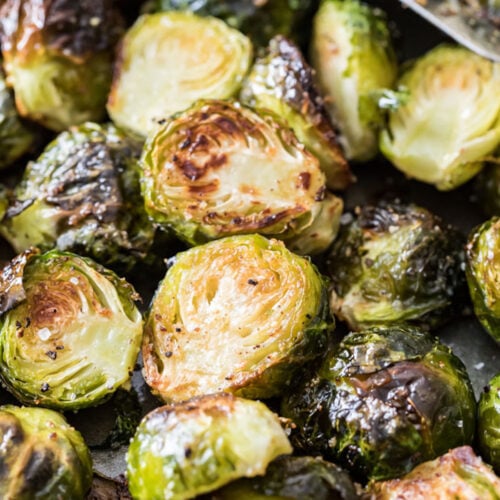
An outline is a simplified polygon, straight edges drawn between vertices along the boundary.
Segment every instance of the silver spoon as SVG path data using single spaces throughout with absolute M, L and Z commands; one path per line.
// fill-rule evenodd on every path
M 500 63 L 500 28 L 493 23 L 486 20 L 474 18 L 468 15 L 466 9 L 461 6 L 459 1 L 455 0 L 400 0 L 402 4 L 406 5 L 446 34 L 471 50 L 482 56 Z M 488 5 L 493 8 L 497 5 L 489 5 L 494 3 L 498 0 L 489 0 Z

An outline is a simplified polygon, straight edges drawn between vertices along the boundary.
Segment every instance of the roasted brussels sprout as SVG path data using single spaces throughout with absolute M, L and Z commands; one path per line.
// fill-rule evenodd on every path
M 449 349 L 428 334 L 408 327 L 394 327 L 385 329 L 374 328 L 350 334 L 326 357 L 316 376 L 291 392 L 283 401 L 282 414 L 292 419 L 298 428 L 296 444 L 308 452 L 318 452 L 349 470 L 358 480 L 391 478 L 404 474 L 420 462 L 435 458 L 452 447 L 471 443 L 475 428 L 475 403 L 473 391 L 464 365 Z
M 367 161 L 378 153 L 378 133 L 382 123 L 382 116 L 378 106 L 377 96 L 381 89 L 392 87 L 397 74 L 397 66 L 385 17 L 381 11 L 356 0 L 324 0 L 315 16 L 311 44 L 311 55 L 312 65 L 316 69 L 319 86 L 326 98 L 325 101 L 327 109 L 340 132 L 340 140 L 348 159 Z
M 240 96 L 242 102 L 256 108 L 265 108 L 273 111 L 287 121 L 299 139 L 320 161 L 320 165 L 326 176 L 327 186 L 332 189 L 344 189 L 349 185 L 353 178 L 337 140 L 335 132 L 326 111 L 323 101 L 314 84 L 312 70 L 303 57 L 298 47 L 281 35 L 271 39 L 266 55 L 257 60 L 243 86 Z
M 111 272 L 86 259 L 66 252 L 52 251 L 42 254 L 30 249 L 16 258 L 4 269 L 0 278 L 0 313 L 2 313 L 0 335 L 0 375 L 7 388 L 22 402 L 60 409 L 77 409 L 97 404 L 129 380 L 139 351 L 142 333 L 142 318 L 134 303 L 137 297 L 131 286 Z
M 469 500 L 473 499 L 490 500 L 498 500 L 500 491 L 500 480 L 486 464 L 478 457 L 468 445 L 451 450 L 437 459 L 421 464 L 402 478 L 383 482 L 376 482 L 370 485 L 369 498 L 373 500 L 427 500 L 431 498 L 437 500 Z
M 130 446 L 127 456 L 127 475 L 132 496 L 137 499 L 186 499 L 218 488 L 234 479 L 264 474 L 268 464 L 279 455 L 291 453 L 292 449 L 277 417 L 262 403 L 234 397 L 229 394 L 222 393 L 193 399 L 182 403 L 158 408 L 147 415 L 140 424 Z
M 491 464 L 498 473 L 500 473 L 500 373 L 494 377 L 484 389 L 479 400 L 478 413 L 478 437 L 479 447 L 483 456 L 487 462 Z
M 112 0 L 54 1 L 20 0 L 5 0 L 0 10 L 0 37 L 8 83 L 14 88 L 17 107 L 21 114 L 57 131 L 91 120 L 100 121 L 105 115 L 105 105 L 111 82 L 114 46 L 123 29 L 123 21 Z
M 7 167 L 29 151 L 34 141 L 34 133 L 22 123 L 16 108 L 13 96 L 7 87 L 2 73 L 0 71 L 0 169 Z
M 332 283 L 330 305 L 333 312 L 353 329 L 357 330 L 369 325 L 406 322 L 428 326 L 433 326 L 448 318 L 452 308 L 464 289 L 466 294 L 465 276 L 462 269 L 464 261 L 462 236 L 424 208 L 411 204 L 407 205 L 398 203 L 388 204 L 381 203 L 375 206 L 366 206 L 345 220 L 328 256 L 328 268 Z
M 380 146 L 382 151 L 393 164 L 407 175 L 421 181 L 434 185 L 441 190 L 450 190 L 462 184 L 479 172 L 486 157 L 492 153 L 500 143 L 500 64 L 494 63 L 475 54 L 464 48 L 444 45 L 433 49 L 415 62 L 400 78 L 399 85 L 406 87 L 409 92 L 408 102 L 390 113 L 386 129 L 380 134 Z
M 107 106 L 109 114 L 116 124 L 141 137 L 145 137 L 157 128 L 158 124 L 173 114 L 184 110 L 200 98 L 226 99 L 237 93 L 251 63 L 252 47 L 250 40 L 241 33 L 215 18 L 203 18 L 187 12 L 167 12 L 141 16 L 126 34 L 121 46 Z
M 500 165 L 496 164 L 487 164 L 477 177 L 476 189 L 478 196 L 478 200 L 484 211 L 489 216 L 500 216 Z
M 206 496 L 206 500 L 264 500 L 270 498 L 274 500 L 354 500 L 359 498 L 349 475 L 333 463 L 327 462 L 317 457 L 303 457 L 281 456 L 269 464 L 264 476 L 237 480 L 231 483 L 220 490 Z
M 252 398 L 263 398 L 279 395 L 298 367 L 319 356 L 325 349 L 329 332 L 334 326 L 329 316 L 325 286 L 322 278 L 311 262 L 288 251 L 281 241 L 267 239 L 259 235 L 229 237 L 191 249 L 178 255 L 157 290 L 146 323 L 143 345 L 144 374 L 147 383 L 166 401 L 179 401 L 203 394 L 225 391 Z
M 2 499 L 9 500 L 55 499 L 68 500 L 83 499 L 92 482 L 92 463 L 89 451 L 81 435 L 67 423 L 63 416 L 49 409 L 20 407 L 5 405 L 0 407 L 0 478 L 0 495 Z
M 126 271 L 145 257 L 153 242 L 155 231 L 145 212 L 140 192 L 138 158 L 142 149 L 113 126 L 87 123 L 62 133 L 50 144 L 36 161 L 28 164 L 21 182 L 15 190 L 14 197 L 4 215 L 0 228 L 0 232 L 11 244 L 17 252 L 21 252 L 33 245 L 47 251 L 55 247 L 91 257 L 103 264 Z
M 214 16 L 224 20 L 229 25 L 248 35 L 257 46 L 265 46 L 272 37 L 278 34 L 293 37 L 296 41 L 304 42 L 305 29 L 307 25 L 305 22 L 312 9 L 316 4 L 316 0 L 268 0 L 264 1 L 244 0 L 156 0 L 157 9 L 166 11 L 173 10 L 187 10 L 202 16 Z
M 156 222 L 174 230 L 181 239 L 192 245 L 235 234 L 258 232 L 285 240 L 293 240 L 296 247 L 301 247 L 297 240 L 314 225 L 316 233 L 323 235 L 314 244 L 310 232 L 304 236 L 310 254 L 324 251 L 335 236 L 342 207 L 342 203 L 325 200 L 325 176 L 320 170 L 318 160 L 301 145 L 291 131 L 267 112 L 261 115 L 239 104 L 220 101 L 201 101 L 160 128 L 146 143 L 142 158 L 142 186 L 147 211 Z M 320 216 L 334 206 L 339 211 L 329 220 Z
M 466 272 L 468 285 L 476 316 L 487 331 L 496 341 L 500 343 L 500 217 L 494 217 L 472 231 L 467 244 L 467 261 Z

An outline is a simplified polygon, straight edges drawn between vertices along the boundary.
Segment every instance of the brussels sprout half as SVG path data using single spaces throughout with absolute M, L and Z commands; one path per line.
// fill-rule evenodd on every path
M 62 415 L 54 411 L 41 408 L 29 408 L 6 405 L 0 407 L 0 478 L 0 497 L 6 500 L 51 500 L 55 499 L 68 500 L 76 500 L 83 499 L 92 482 L 92 463 L 89 451 L 80 433 L 68 424 Z
M 178 255 L 157 290 L 146 323 L 143 345 L 144 374 L 146 382 L 166 401 L 177 401 L 204 394 L 225 391 L 252 398 L 266 398 L 280 394 L 298 367 L 317 357 L 324 351 L 333 323 L 329 317 L 325 286 L 322 278 L 311 262 L 288 251 L 281 241 L 267 239 L 257 234 L 227 238 L 191 249 Z
M 331 309 L 338 317 L 347 322 L 350 328 L 357 330 L 369 325 L 408 322 L 432 327 L 449 318 L 450 312 L 466 288 L 463 270 L 464 257 L 462 248 L 463 238 L 454 230 L 424 208 L 412 205 L 382 203 L 376 206 L 366 206 L 345 220 L 328 256 L 328 269 L 332 282 L 330 302 Z
M 128 270 L 145 257 L 153 243 L 155 231 L 145 212 L 140 192 L 138 159 L 141 148 L 113 126 L 87 123 L 59 134 L 36 161 L 29 163 L 0 225 L 0 232 L 11 244 L 17 252 L 21 252 L 33 245 L 43 250 L 48 250 L 55 247 L 91 257 L 101 263 L 124 271 Z
M 350 333 L 325 359 L 316 377 L 304 382 L 283 399 L 282 414 L 292 419 L 297 426 L 296 445 L 310 453 L 321 453 L 347 469 L 358 479 L 385 479 L 399 476 L 411 470 L 417 463 L 437 457 L 452 447 L 472 443 L 475 427 L 475 398 L 465 367 L 450 349 L 428 334 L 411 328 L 394 327 L 390 329 L 374 328 L 357 333 Z
M 134 303 L 137 297 L 131 286 L 111 272 L 84 258 L 65 252 L 53 250 L 44 254 L 28 251 L 16 258 L 4 269 L 0 278 L 0 312 L 2 313 L 0 335 L 0 374 L 6 387 L 22 402 L 60 409 L 76 409 L 96 405 L 129 380 L 139 351 L 142 333 L 142 317 Z
M 181 239 L 192 245 L 229 235 L 256 232 L 286 240 L 293 240 L 296 248 L 300 248 L 299 238 L 304 232 L 305 248 L 312 253 L 323 252 L 335 236 L 343 203 L 331 199 L 325 200 L 325 176 L 320 170 L 318 160 L 299 143 L 293 133 L 273 115 L 266 112 L 259 114 L 239 104 L 214 100 L 201 101 L 162 126 L 146 143 L 142 158 L 142 186 L 146 209 L 155 222 L 174 230 Z M 314 244 L 310 234 L 313 227 L 315 233 L 320 236 Z M 330 212 L 331 218 L 320 216 Z
M 353 178 L 336 138 L 336 134 L 328 116 L 322 99 L 313 81 L 313 73 L 300 51 L 294 44 L 282 36 L 277 36 L 270 41 L 266 55 L 257 60 L 243 86 L 240 96 L 242 102 L 256 108 L 263 108 L 271 110 L 288 122 L 301 142 L 319 159 L 320 165 L 326 176 L 327 186 L 332 189 L 344 189 L 352 182 Z
M 34 140 L 34 134 L 22 122 L 16 108 L 13 96 L 7 87 L 3 75 L 0 70 L 0 169 L 10 166 L 15 161 L 28 152 L 33 144 Z
M 466 272 L 468 285 L 476 316 L 485 329 L 496 341 L 500 343 L 500 217 L 493 217 L 472 231 L 467 244 L 467 261 Z
M 500 143 L 500 64 L 494 63 L 460 47 L 450 46 L 438 46 L 419 59 L 400 78 L 399 85 L 406 87 L 409 93 L 408 102 L 389 114 L 387 127 L 380 135 L 380 147 L 385 156 L 399 169 L 409 176 L 421 181 L 434 185 L 441 190 L 453 189 L 467 181 L 481 170 L 485 158 L 493 152 Z
M 248 38 L 216 18 L 203 18 L 187 12 L 167 12 L 141 16 L 127 33 L 122 43 L 116 66 L 112 87 L 107 106 L 108 112 L 115 123 L 141 137 L 145 137 L 157 128 L 158 124 L 170 116 L 187 108 L 200 98 L 224 99 L 234 96 L 239 90 L 241 83 L 251 64 L 252 46 Z
M 187 10 L 202 16 L 214 16 L 224 20 L 227 24 L 248 35 L 257 46 L 265 46 L 272 37 L 279 34 L 292 37 L 298 42 L 305 42 L 305 34 L 307 25 L 305 21 L 316 4 L 315 0 L 269 0 L 263 1 L 243 0 L 156 0 L 156 9 L 165 11 L 176 10 Z
M 496 472 L 500 474 L 500 373 L 494 377 L 484 389 L 479 400 L 478 413 L 478 437 L 479 447 L 485 460 L 493 466 Z
M 268 464 L 279 455 L 291 453 L 292 449 L 277 417 L 263 403 L 237 398 L 224 393 L 192 399 L 186 402 L 158 408 L 147 415 L 138 427 L 127 454 L 127 476 L 132 496 L 138 500 L 155 498 L 178 500 L 187 499 L 218 488 L 234 479 L 264 474 Z
M 378 151 L 378 132 L 382 124 L 382 116 L 378 106 L 376 95 L 380 90 L 392 87 L 397 74 L 397 65 L 384 13 L 356 0 L 323 0 L 314 18 L 313 33 L 311 41 L 311 56 L 312 64 L 316 71 L 319 85 L 324 95 L 327 109 L 340 132 L 339 140 L 344 148 L 347 158 L 359 161 L 370 160 Z
M 111 82 L 112 74 L 113 48 L 122 31 L 123 21 L 112 0 L 55 1 L 5 0 L 0 10 L 0 31 L 1 45 L 9 84 L 14 88 L 17 108 L 21 114 L 56 131 L 91 120 L 98 121 L 105 117 L 105 105 Z
M 221 489 L 203 498 L 207 500 L 263 500 L 267 499 L 278 500 L 355 500 L 359 498 L 348 474 L 339 467 L 318 457 L 305 457 L 281 456 L 269 464 L 263 477 L 241 479 L 233 482 Z
M 367 497 L 373 500 L 427 500 L 431 498 L 435 500 L 469 500 L 473 499 L 490 500 L 498 500 L 500 492 L 500 480 L 486 464 L 478 457 L 468 445 L 451 450 L 437 459 L 419 465 L 409 473 L 400 479 L 382 482 L 375 482 L 370 485 Z

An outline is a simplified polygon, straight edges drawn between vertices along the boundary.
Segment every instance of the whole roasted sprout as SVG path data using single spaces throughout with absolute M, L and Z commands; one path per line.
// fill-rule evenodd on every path
M 332 189 L 345 189 L 352 180 L 352 175 L 337 140 L 335 132 L 328 116 L 322 99 L 314 83 L 312 70 L 303 57 L 299 49 L 293 43 L 282 36 L 276 36 L 270 42 L 265 55 L 256 60 L 240 94 L 242 102 L 253 107 L 269 109 L 286 120 L 299 139 L 320 161 L 320 165 L 326 176 L 327 186 Z
M 265 46 L 272 37 L 279 34 L 291 37 L 300 42 L 305 42 L 304 37 L 306 24 L 308 16 L 315 5 L 315 0 L 269 0 L 262 2 L 251 0 L 156 0 L 157 9 L 166 11 L 175 10 L 186 10 L 202 16 L 214 16 L 223 20 L 230 26 L 237 29 L 250 37 L 256 46 Z
M 328 269 L 332 282 L 330 302 L 332 311 L 353 329 L 358 330 L 368 325 L 407 322 L 429 326 L 433 326 L 447 319 L 454 303 L 458 303 L 465 285 L 465 278 L 462 268 L 464 261 L 462 236 L 427 210 L 412 204 L 407 205 L 398 203 L 382 204 L 374 206 L 366 206 L 345 220 L 328 256 Z
M 469 500 L 473 499 L 490 500 L 498 500 L 500 490 L 500 480 L 488 466 L 478 457 L 468 445 L 453 449 L 434 460 L 422 463 L 402 478 L 383 482 L 375 482 L 370 485 L 368 496 L 372 500 L 427 500 L 431 498 L 437 500 Z
M 0 440 L 2 444 L 0 451 L 0 497 L 7 500 L 57 499 L 66 500 L 79 500 L 84 498 L 92 483 L 92 463 L 89 451 L 80 433 L 68 424 L 62 415 L 52 410 L 37 408 L 18 407 L 11 405 L 0 406 Z
M 239 90 L 242 81 L 250 66 L 252 54 L 252 44 L 246 36 L 216 18 L 203 18 L 187 12 L 166 12 L 141 16 L 125 35 L 119 51 L 113 82 L 107 105 L 108 112 L 115 123 L 140 137 L 144 138 L 158 127 L 158 122 L 162 122 L 171 115 L 189 107 L 196 101 L 203 98 L 224 99 L 234 96 Z
M 138 427 L 127 454 L 127 476 L 132 497 L 138 499 L 149 499 L 156 498 L 177 500 L 192 498 L 199 494 L 214 490 L 236 478 L 262 475 L 271 461 L 279 455 L 291 453 L 292 449 L 277 417 L 262 403 L 234 397 L 229 394 L 222 393 L 193 399 L 182 403 L 158 408 L 147 415 Z
M 379 109 L 377 97 L 382 89 L 391 88 L 397 75 L 397 65 L 385 16 L 381 11 L 356 0 L 324 0 L 314 18 L 311 52 L 312 64 L 316 71 L 319 85 L 324 95 L 327 109 L 340 132 L 340 140 L 348 159 L 363 161 L 370 159 L 378 153 L 378 133 L 382 123 L 382 115 Z
M 389 113 L 387 127 L 380 135 L 380 147 L 385 156 L 399 169 L 412 178 L 434 185 L 441 190 L 453 189 L 467 181 L 481 170 L 484 159 L 495 150 L 500 142 L 500 64 L 491 62 L 463 48 L 445 45 L 435 48 L 416 61 L 400 78 L 398 84 L 407 88 L 409 95 L 407 103 Z
M 318 457 L 307 457 L 281 456 L 270 463 L 264 476 L 241 479 L 233 482 L 218 491 L 206 496 L 206 500 L 264 500 L 269 498 L 276 500 L 354 500 L 359 498 L 348 474 L 339 467 Z
M 496 341 L 500 343 L 500 217 L 494 217 L 471 231 L 467 245 L 467 262 L 466 273 L 469 290 L 476 316 L 485 329 Z
M 142 185 L 146 210 L 157 223 L 174 230 L 181 239 L 192 245 L 230 235 L 256 232 L 288 241 L 292 240 L 298 249 L 303 232 L 308 253 L 317 253 L 326 249 L 335 236 L 342 209 L 341 200 L 326 198 L 325 179 L 317 159 L 305 149 L 290 130 L 273 115 L 266 113 L 259 114 L 239 104 L 220 101 L 201 101 L 162 126 L 146 143 L 142 158 Z M 314 225 L 314 233 L 322 236 L 315 243 L 309 231 Z M 332 217 L 322 217 L 328 211 Z M 332 213 L 332 206 L 338 212 Z
M 500 473 L 500 372 L 492 379 L 481 394 L 478 409 L 478 439 L 480 451 L 487 462 L 491 464 L 498 473 Z
M 399 476 L 409 471 L 418 463 L 437 457 L 453 447 L 472 443 L 475 427 L 475 403 L 473 391 L 464 365 L 450 350 L 429 334 L 407 327 L 394 327 L 384 329 L 374 328 L 350 334 L 326 357 L 316 376 L 292 391 L 283 401 L 282 414 L 292 419 L 298 430 L 296 437 L 297 445 L 309 453 L 320 453 L 347 469 L 358 479 L 385 479 Z
M 33 245 L 45 250 L 56 248 L 92 257 L 100 263 L 126 271 L 146 256 L 153 242 L 155 231 L 145 212 L 140 192 L 138 159 L 141 148 L 113 126 L 87 123 L 59 134 L 36 161 L 29 163 L 1 222 L 0 232 L 11 244 L 18 253 Z
M 487 164 L 477 177 L 476 189 L 478 196 L 478 201 L 485 213 L 489 216 L 500 216 L 500 165 L 494 164 Z
M 7 86 L 3 75 L 0 71 L 0 169 L 7 167 L 29 151 L 34 141 L 34 135 L 32 131 L 24 125 L 20 118 L 16 108 L 13 96 Z
M 143 346 L 144 375 L 146 381 L 158 395 L 166 401 L 179 401 L 203 394 L 225 391 L 252 398 L 265 398 L 279 395 L 299 367 L 316 358 L 324 351 L 333 324 L 329 317 L 325 285 L 322 278 L 311 262 L 288 251 L 281 241 L 267 239 L 258 235 L 225 238 L 178 254 L 156 293 L 146 322 Z
M 5 267 L 0 278 L 0 375 L 5 386 L 22 402 L 64 410 L 93 406 L 112 394 L 115 390 L 129 381 L 140 347 L 142 332 L 142 318 L 134 302 L 137 297 L 131 286 L 111 272 L 87 259 L 68 253 L 55 250 L 42 254 L 29 249 Z
M 14 89 L 17 108 L 22 115 L 56 131 L 87 121 L 98 121 L 105 117 L 105 105 L 111 82 L 114 45 L 122 31 L 123 21 L 112 0 L 55 1 L 19 0 L 6 0 L 0 10 L 0 26 L 1 44 L 8 81 Z

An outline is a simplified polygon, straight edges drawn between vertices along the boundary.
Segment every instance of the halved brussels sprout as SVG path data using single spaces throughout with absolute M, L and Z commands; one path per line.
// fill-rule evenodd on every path
M 478 196 L 478 201 L 485 213 L 489 216 L 500 216 L 500 165 L 496 164 L 487 164 L 477 177 L 476 189 Z
M 478 413 L 478 441 L 481 452 L 487 462 L 491 464 L 498 473 L 500 473 L 500 373 L 494 377 L 484 389 L 479 400 Z
M 329 254 L 328 261 L 329 274 L 333 283 L 331 290 L 330 305 L 333 312 L 353 329 L 358 330 L 368 325 L 407 322 L 429 326 L 433 326 L 449 318 L 449 314 L 466 288 L 463 270 L 464 257 L 462 248 L 463 239 L 456 231 L 425 209 L 412 204 L 406 205 L 397 203 L 381 204 L 374 206 L 366 206 L 345 220 Z
M 44 254 L 31 250 L 20 255 L 4 269 L 0 278 L 0 322 L 0 375 L 6 387 L 22 402 L 60 409 L 76 409 L 96 405 L 129 380 L 140 348 L 142 332 L 142 317 L 134 303 L 137 296 L 131 286 L 114 274 L 91 261 L 70 253 L 53 250 Z
M 107 109 L 114 122 L 141 137 L 145 137 L 157 128 L 158 124 L 175 113 L 182 111 L 199 99 L 205 98 L 224 99 L 235 96 L 251 64 L 252 48 L 250 40 L 241 33 L 215 18 L 203 18 L 187 12 L 166 12 L 141 16 L 127 33 L 122 43 L 116 66 L 111 92 L 108 99 Z
M 277 417 L 262 403 L 234 397 L 229 394 L 221 393 L 155 409 L 144 418 L 131 442 L 127 457 L 127 476 L 132 497 L 139 499 L 166 499 L 178 500 L 191 498 L 199 494 L 214 490 L 234 479 L 264 474 L 268 464 L 279 455 L 291 453 L 292 449 Z
M 287 121 L 299 139 L 320 161 L 320 165 L 326 176 L 327 186 L 332 189 L 345 189 L 353 179 L 342 151 L 337 141 L 336 134 L 328 116 L 322 99 L 314 83 L 312 70 L 303 57 L 298 47 L 282 36 L 277 36 L 270 41 L 266 54 L 257 60 L 243 86 L 240 96 L 242 102 L 253 107 L 269 109 Z
M 441 190 L 453 189 L 467 181 L 481 170 L 485 158 L 493 152 L 500 143 L 500 64 L 491 62 L 461 47 L 449 46 L 439 46 L 418 59 L 400 78 L 399 85 L 406 87 L 409 93 L 408 102 L 390 113 L 387 126 L 380 136 L 380 147 L 385 156 L 399 169 L 409 176 L 421 181 L 434 185 Z
M 0 477 L 0 497 L 7 500 L 57 499 L 66 500 L 82 500 L 91 486 L 92 478 L 92 463 L 89 451 L 80 433 L 68 424 L 62 415 L 52 410 L 37 408 L 18 407 L 11 405 L 0 406 Z
M 315 16 L 311 44 L 311 56 L 312 64 L 316 71 L 319 85 L 324 95 L 327 109 L 340 132 L 339 138 L 348 159 L 363 161 L 370 159 L 378 153 L 378 132 L 382 124 L 382 117 L 376 97 L 380 90 L 392 87 L 397 74 L 397 66 L 385 17 L 381 11 L 356 0 L 324 0 Z
M 155 231 L 145 212 L 142 198 L 140 194 L 138 158 L 142 149 L 112 125 L 100 125 L 93 123 L 86 123 L 62 133 L 50 144 L 36 161 L 28 164 L 22 180 L 15 190 L 14 195 L 0 225 L 0 232 L 11 244 L 17 252 L 21 252 L 33 245 L 47 251 L 55 247 L 91 257 L 103 264 L 117 267 L 121 270 L 128 270 L 138 261 L 144 259 L 153 242 Z
M 202 16 L 214 16 L 224 20 L 227 24 L 248 35 L 257 46 L 265 46 L 272 37 L 278 34 L 292 37 L 300 42 L 304 42 L 307 25 L 305 21 L 316 4 L 315 0 L 267 0 L 263 1 L 245 0 L 156 0 L 157 9 L 166 11 L 173 10 L 187 10 Z
M 220 101 L 201 101 L 160 128 L 146 143 L 142 158 L 142 186 L 147 211 L 156 222 L 174 230 L 180 238 L 192 245 L 235 234 L 258 232 L 285 240 L 296 239 L 311 227 L 323 210 L 323 205 L 331 206 L 331 201 L 325 201 L 325 176 L 320 170 L 318 160 L 299 143 L 291 130 L 276 120 L 276 116 L 267 113 L 259 114 L 239 104 Z M 317 253 L 325 250 L 336 234 L 337 216 L 326 229 L 328 234 L 311 247 L 310 235 L 306 235 L 308 249 Z
M 426 333 L 406 327 L 394 327 L 385 329 L 374 328 L 350 334 L 326 357 L 316 376 L 292 391 L 283 401 L 282 414 L 292 419 L 297 426 L 296 445 L 310 453 L 320 453 L 349 470 L 358 479 L 385 479 L 399 476 L 411 470 L 417 463 L 437 457 L 452 447 L 472 443 L 475 427 L 475 398 L 465 367 L 450 349 Z
M 252 398 L 265 398 L 279 395 L 298 367 L 320 355 L 324 350 L 333 324 L 328 314 L 326 291 L 323 280 L 311 262 L 288 251 L 281 241 L 267 239 L 258 235 L 225 238 L 178 254 L 155 294 L 146 324 L 143 345 L 144 375 L 146 381 L 158 395 L 167 401 L 177 401 L 204 394 L 225 391 Z
M 220 490 L 206 496 L 206 500 L 264 500 L 269 498 L 276 500 L 354 500 L 359 498 L 348 474 L 339 467 L 318 457 L 305 457 L 281 456 L 269 464 L 264 476 L 238 480 L 231 483 Z
M 367 496 L 372 500 L 427 500 L 431 498 L 438 500 L 469 500 L 473 499 L 490 500 L 498 500 L 500 491 L 500 480 L 488 466 L 478 457 L 468 445 L 451 450 L 435 460 L 422 463 L 402 478 L 383 482 L 375 482 L 371 484 Z
M 60 1 L 41 2 L 34 0 L 5 0 L 0 11 L 0 25 L 1 45 L 9 84 L 14 88 L 17 107 L 21 115 L 36 121 L 56 131 L 91 120 L 98 121 L 105 117 L 105 105 L 112 77 L 113 48 L 122 31 L 123 21 L 112 0 Z
M 485 329 L 496 341 L 500 343 L 500 217 L 493 217 L 472 231 L 467 244 L 467 263 L 466 272 L 468 285 L 476 316 Z
M 34 134 L 22 122 L 16 108 L 13 95 L 7 87 L 3 75 L 0 70 L 0 169 L 7 167 L 29 151 L 34 141 Z

